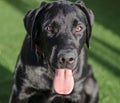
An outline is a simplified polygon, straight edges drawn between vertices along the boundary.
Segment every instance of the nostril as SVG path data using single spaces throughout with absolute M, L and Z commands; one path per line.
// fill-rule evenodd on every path
M 64 63 L 65 62 L 65 58 L 62 58 L 62 62 Z
M 73 62 L 74 64 L 75 59 L 71 57 L 71 59 L 70 57 L 68 63 L 72 64 Z
M 65 63 L 65 58 L 61 57 L 59 61 L 60 61 L 61 64 Z
M 70 57 L 69 61 L 73 61 L 75 59 L 71 58 Z

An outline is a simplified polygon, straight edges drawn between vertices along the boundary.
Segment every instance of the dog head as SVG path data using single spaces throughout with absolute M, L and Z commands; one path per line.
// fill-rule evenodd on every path
M 76 67 L 78 62 L 78 58 L 81 50 L 85 42 L 89 48 L 89 41 L 91 36 L 93 20 L 94 18 L 92 11 L 86 7 L 82 1 L 81 0 L 79 1 L 74 3 L 67 1 L 61 1 L 49 3 L 45 3 L 45 2 L 40 5 L 40 7 L 36 8 L 35 9 L 28 12 L 25 17 L 24 21 L 26 30 L 31 37 L 33 48 L 36 43 L 38 45 L 41 51 L 42 51 L 49 61 L 51 66 L 55 71 L 56 74 L 61 75 L 65 73 L 66 72 L 65 76 L 66 75 L 72 75 L 72 71 L 77 68 Z M 58 79 L 56 75 L 54 81 L 54 87 L 57 93 L 62 94 L 69 94 L 73 87 L 73 77 L 72 76 L 68 77 L 72 79 L 66 79 L 66 82 L 71 81 L 71 84 L 69 83 L 65 84 L 67 85 L 67 84 L 72 86 L 72 87 L 67 86 L 65 87 L 70 87 L 64 92 L 65 91 L 60 92 L 60 89 L 57 82 L 55 81 L 62 81 Z M 60 85 L 62 85 L 62 82 L 60 82 Z

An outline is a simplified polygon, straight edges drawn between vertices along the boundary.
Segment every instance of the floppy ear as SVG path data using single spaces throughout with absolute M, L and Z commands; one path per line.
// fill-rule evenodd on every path
M 94 15 L 92 11 L 88 8 L 87 8 L 82 0 L 80 0 L 75 3 L 82 11 L 83 11 L 86 16 L 87 21 L 87 25 L 86 38 L 86 43 L 88 48 L 89 48 L 89 44 L 92 31 L 92 26 L 94 22 Z
M 41 11 L 45 8 L 46 8 L 47 4 L 48 3 L 42 2 L 40 6 L 32 10 L 31 10 L 25 15 L 24 20 L 24 25 L 26 30 L 28 34 L 28 36 L 29 34 L 32 40 L 32 43 L 37 35 L 36 22 L 36 21 L 38 14 L 40 14 Z
M 33 28 L 35 23 L 36 15 L 36 13 L 37 9 L 32 10 L 28 11 L 29 12 L 25 15 L 24 20 L 24 25 L 26 30 L 29 35 L 32 35 Z

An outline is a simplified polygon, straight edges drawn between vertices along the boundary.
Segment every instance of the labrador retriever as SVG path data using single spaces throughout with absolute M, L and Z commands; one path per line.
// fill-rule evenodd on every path
M 99 95 L 98 89 L 98 85 L 95 79 L 90 65 L 87 64 L 86 53 L 84 47 L 85 43 L 89 49 L 89 44 L 92 30 L 92 26 L 94 21 L 94 16 L 91 10 L 85 6 L 84 2 L 81 0 L 74 2 L 75 3 L 68 1 L 64 0 L 59 1 L 55 1 L 50 3 L 42 2 L 41 5 L 34 9 L 29 11 L 25 16 L 24 20 L 25 28 L 27 32 L 22 48 L 17 61 L 14 77 L 14 82 L 10 99 L 8 103 L 97 103 Z

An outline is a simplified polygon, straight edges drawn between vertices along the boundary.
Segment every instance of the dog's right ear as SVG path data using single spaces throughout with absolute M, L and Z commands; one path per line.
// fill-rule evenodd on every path
M 36 25 L 36 20 L 39 13 L 40 15 L 40 12 L 46 8 L 48 3 L 44 2 L 42 2 L 39 7 L 35 8 L 36 9 L 31 10 L 26 14 L 24 18 L 24 22 L 25 28 L 27 32 L 31 37 L 33 40 L 37 34 Z
M 86 43 L 88 48 L 89 48 L 89 44 L 92 31 L 92 26 L 94 22 L 94 15 L 92 11 L 88 8 L 86 7 L 83 1 L 84 0 L 79 0 L 75 3 L 76 5 L 77 6 L 83 11 L 86 16 L 87 21 L 87 25 L 85 26 L 87 26 L 86 35 Z

